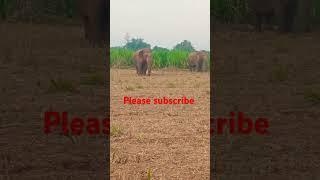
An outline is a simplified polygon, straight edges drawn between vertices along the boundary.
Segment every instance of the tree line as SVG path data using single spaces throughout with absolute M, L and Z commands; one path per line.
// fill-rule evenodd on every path
M 78 16 L 77 4 L 77 0 L 0 0 L 0 15 L 2 19 L 12 18 L 21 19 L 28 19 L 33 18 L 33 19 L 53 16 L 67 18 L 74 18 Z M 252 21 L 253 16 L 250 16 L 248 5 L 248 0 L 211 0 L 211 16 L 214 16 L 217 21 L 225 23 L 246 23 Z M 320 23 L 320 0 L 314 0 L 313 4 L 312 15 L 314 22 Z
M 53 16 L 57 16 L 61 17 L 70 18 L 76 17 L 78 15 L 77 6 L 76 0 L 0 0 L 0 11 L 1 19 L 4 20 L 11 18 L 22 19 L 41 18 Z
M 130 40 L 129 38 L 124 46 L 116 47 L 113 48 L 122 48 L 134 51 L 144 48 L 150 48 L 151 50 L 151 45 L 148 43 L 143 40 L 145 39 L 139 38 L 131 38 Z M 175 45 L 172 50 L 185 51 L 190 52 L 195 51 L 195 49 L 190 41 L 186 40 L 183 40 L 183 41 Z M 169 49 L 162 47 L 158 46 L 154 46 L 152 49 L 152 50 L 169 51 L 170 51 Z
M 245 23 L 252 22 L 254 17 L 250 14 L 250 10 L 248 6 L 248 0 L 211 0 L 211 16 L 214 16 L 215 20 L 220 22 L 223 23 Z M 320 1 L 318 0 L 311 0 L 313 1 L 312 14 L 312 19 L 313 23 L 315 23 L 320 24 Z

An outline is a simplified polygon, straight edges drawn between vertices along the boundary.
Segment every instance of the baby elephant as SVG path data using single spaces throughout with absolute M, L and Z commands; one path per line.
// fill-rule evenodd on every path
M 133 59 L 136 69 L 138 75 L 146 75 L 146 73 L 149 77 L 151 73 L 152 63 L 152 53 L 151 49 L 147 48 L 143 48 L 135 52 L 133 56 Z M 148 74 L 147 72 L 148 70 Z
M 189 67 L 190 71 L 196 71 L 200 72 L 202 71 L 206 71 L 208 66 L 208 56 L 207 52 L 203 51 L 196 51 L 191 53 L 190 52 L 188 59 Z

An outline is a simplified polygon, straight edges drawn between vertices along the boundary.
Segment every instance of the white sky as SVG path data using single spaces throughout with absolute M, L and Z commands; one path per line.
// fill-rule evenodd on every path
M 185 40 L 190 40 L 195 49 L 200 50 L 210 50 L 210 0 L 110 0 L 111 20 L 110 24 L 111 36 L 110 42 L 112 47 L 115 46 L 123 46 L 125 43 L 125 34 L 128 33 L 131 38 L 142 38 L 145 42 L 150 43 L 152 47 L 156 45 L 162 47 L 171 49 L 175 45 Z

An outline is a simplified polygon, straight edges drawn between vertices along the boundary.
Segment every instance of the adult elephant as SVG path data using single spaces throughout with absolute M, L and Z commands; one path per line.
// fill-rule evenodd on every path
M 109 19 L 109 9 L 107 0 L 78 0 L 78 3 L 79 11 L 82 21 L 84 29 L 84 35 L 86 40 L 88 40 L 91 45 L 95 47 L 97 45 L 100 47 L 107 45 L 108 41 L 109 33 L 108 35 L 109 29 L 108 25 Z
M 310 20 L 311 14 L 312 0 L 267 0 L 269 1 L 261 0 L 248 0 L 249 7 L 256 18 L 256 30 L 260 31 L 262 30 L 261 26 L 264 18 L 270 22 L 273 16 L 280 32 L 304 32 L 310 30 Z
M 138 75 L 146 75 L 146 73 L 149 77 L 151 73 L 152 64 L 153 60 L 152 59 L 152 52 L 150 48 L 144 48 L 136 51 L 133 56 L 133 59 L 136 69 Z
M 190 71 L 196 71 L 200 72 L 202 71 L 206 71 L 208 67 L 208 56 L 207 52 L 203 51 L 194 51 L 196 52 L 191 52 L 188 57 L 188 62 Z

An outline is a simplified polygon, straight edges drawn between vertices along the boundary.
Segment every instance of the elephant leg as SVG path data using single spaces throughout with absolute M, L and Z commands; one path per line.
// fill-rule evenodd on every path
M 147 68 L 147 63 L 144 63 L 143 66 L 143 70 L 142 68 L 143 72 L 143 75 L 146 75 L 147 70 L 148 66 Z
M 141 63 L 140 74 L 143 75 L 144 75 L 144 63 Z
M 194 63 L 191 67 L 191 72 L 192 72 L 196 71 L 197 65 L 195 64 Z
M 262 30 L 262 15 L 258 14 L 256 16 L 257 20 L 256 18 L 256 30 L 259 32 L 263 31 Z
M 199 62 L 197 62 L 195 67 L 195 71 L 199 72 Z
M 89 16 L 84 16 L 82 17 L 83 21 L 83 25 L 84 29 L 85 40 L 87 40 L 89 44 L 89 46 L 92 46 L 92 26 L 90 22 Z
M 265 20 L 266 24 L 265 22 L 267 28 L 270 29 L 272 29 L 272 20 L 271 22 L 272 18 L 272 16 L 273 15 L 269 14 L 265 16 Z
M 201 67 L 201 71 L 204 72 L 206 68 L 205 62 L 203 62 Z
M 138 63 L 136 63 L 136 66 L 135 64 L 137 74 L 139 75 L 139 70 Z
M 140 63 L 137 63 L 138 71 L 138 75 L 142 75 L 142 65 L 144 64 Z
M 88 17 L 86 16 L 83 17 L 84 25 L 84 30 L 85 38 L 87 41 L 89 37 L 88 34 L 88 27 L 89 29 L 88 21 Z
M 152 75 L 151 74 L 152 63 L 150 62 L 147 63 L 148 76 Z
M 202 72 L 203 64 L 203 60 L 201 58 L 198 63 L 198 72 Z

